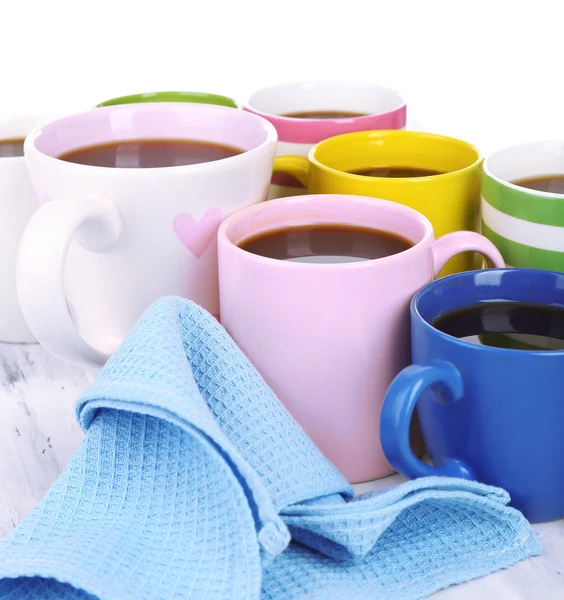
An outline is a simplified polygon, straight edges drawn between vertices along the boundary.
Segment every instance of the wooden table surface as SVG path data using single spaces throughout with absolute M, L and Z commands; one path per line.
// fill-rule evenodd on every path
M 63 469 L 83 437 L 74 415 L 74 402 L 92 379 L 92 374 L 57 360 L 38 345 L 18 345 L 0 344 L 0 539 L 5 536 L 20 523 L 30 509 L 37 504 Z M 451 587 L 436 594 L 432 598 L 438 600 L 549 600 L 564 599 L 564 521 L 533 526 L 540 535 L 543 546 L 542 556 L 524 561 L 509 569 L 460 585 Z M 357 491 L 379 487 L 401 480 L 399 475 L 369 484 L 362 484 Z

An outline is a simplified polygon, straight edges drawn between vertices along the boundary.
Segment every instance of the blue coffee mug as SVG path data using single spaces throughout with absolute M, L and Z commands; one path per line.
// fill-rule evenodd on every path
M 390 464 L 401 473 L 411 478 L 440 475 L 465 478 L 504 488 L 510 493 L 512 505 L 533 522 L 550 521 L 564 516 L 564 350 L 537 351 L 485 346 L 455 338 L 436 329 L 430 323 L 446 311 L 484 302 L 509 301 L 564 306 L 564 274 L 534 269 L 489 269 L 458 274 L 436 280 L 417 293 L 411 302 L 412 352 L 413 365 L 406 368 L 395 378 L 388 390 L 381 413 L 380 434 L 383 450 Z M 424 439 L 433 465 L 425 464 L 412 453 L 409 442 L 410 422 L 416 405 Z

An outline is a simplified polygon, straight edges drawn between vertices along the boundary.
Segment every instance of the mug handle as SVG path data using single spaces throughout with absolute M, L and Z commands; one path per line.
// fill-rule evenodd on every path
M 308 188 L 309 182 L 309 161 L 307 157 L 299 155 L 283 155 L 275 158 L 273 169 L 273 173 L 285 173 L 290 175 L 297 179 L 304 187 Z
M 456 231 L 442 236 L 436 240 L 434 248 L 434 273 L 436 277 L 450 258 L 462 252 L 473 251 L 480 253 L 488 260 L 489 264 L 497 268 L 503 268 L 506 266 L 503 258 L 501 254 L 494 244 L 488 239 L 482 235 L 471 231 Z
M 389 463 L 397 470 L 406 476 L 412 478 L 427 476 L 449 476 L 475 480 L 474 474 L 469 466 L 455 458 L 446 458 L 440 464 L 431 466 L 419 460 L 411 450 L 410 441 L 410 431 L 413 412 L 420 397 L 424 390 L 432 386 L 441 386 L 445 393 L 445 402 L 450 405 L 460 400 L 463 394 L 463 383 L 459 371 L 449 362 L 437 361 L 429 366 L 412 365 L 402 370 L 389 387 L 383 404 L 380 421 L 380 434 L 383 451 Z M 504 259 L 492 242 L 480 234 L 469 231 L 459 231 L 444 235 L 436 240 L 434 251 L 434 272 L 436 277 L 448 260 L 460 252 L 475 251 L 483 254 L 494 267 L 505 268 Z
M 36 338 L 50 353 L 68 362 L 90 367 L 101 367 L 110 357 L 94 348 L 81 337 L 69 311 L 65 291 L 65 264 L 70 244 L 74 238 L 85 248 L 93 252 L 106 252 L 116 245 L 121 236 L 122 224 L 120 213 L 112 203 L 93 198 L 87 198 L 80 201 L 51 201 L 39 208 L 30 219 L 22 237 L 18 254 L 17 281 L 18 292 L 21 308 L 29 327 Z
M 463 396 L 463 381 L 460 373 L 453 364 L 445 361 L 436 361 L 428 366 L 412 365 L 403 369 L 392 382 L 385 396 L 380 419 L 380 437 L 383 450 L 388 461 L 396 470 L 409 478 L 432 476 L 456 477 L 466 479 L 476 479 L 472 469 L 462 461 L 450 457 L 435 465 L 428 465 L 415 456 L 410 445 L 410 428 L 413 412 L 422 393 L 431 386 L 439 386 L 444 391 L 440 400 L 434 395 L 433 399 L 447 406 L 457 403 Z

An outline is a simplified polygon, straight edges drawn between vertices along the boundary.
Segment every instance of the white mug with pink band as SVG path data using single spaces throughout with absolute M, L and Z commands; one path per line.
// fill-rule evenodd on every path
M 190 298 L 219 317 L 216 234 L 223 219 L 240 208 L 266 199 L 276 147 L 276 131 L 269 122 L 249 113 L 227 107 L 185 103 L 147 103 L 103 107 L 59 119 L 34 130 L 25 140 L 24 151 L 31 178 L 42 206 L 33 216 L 24 232 L 18 258 L 18 291 L 23 314 L 35 338 L 53 354 L 69 362 L 100 367 L 120 343 L 148 305 L 165 294 Z M 167 143 L 173 140 L 234 148 L 238 153 L 222 159 L 192 164 L 174 162 L 172 166 L 133 169 L 124 156 L 120 166 L 95 166 L 91 163 L 78 164 L 61 158 L 70 151 L 107 144 L 156 141 Z
M 305 82 L 282 84 L 262 89 L 253 93 L 243 108 L 268 120 L 275 126 L 279 137 L 277 156 L 288 155 L 307 155 L 312 146 L 321 141 L 334 136 L 355 131 L 401 129 L 405 128 L 407 110 L 405 101 L 397 90 L 373 84 L 348 82 Z M 273 175 L 268 199 L 304 194 L 304 188 L 296 180 L 285 174 L 277 173 Z

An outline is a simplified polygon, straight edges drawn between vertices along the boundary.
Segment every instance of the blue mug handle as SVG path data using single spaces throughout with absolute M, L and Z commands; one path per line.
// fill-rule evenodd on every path
M 410 445 L 410 428 L 413 412 L 422 393 L 431 386 L 441 387 L 441 400 L 436 395 L 434 400 L 446 405 L 455 403 L 463 398 L 463 382 L 461 374 L 453 364 L 445 361 L 436 361 L 427 366 L 413 365 L 405 368 L 398 374 L 389 387 L 383 404 L 380 421 L 380 437 L 383 450 L 388 461 L 397 471 L 410 478 L 430 476 L 442 476 L 475 479 L 475 475 L 469 466 L 454 457 L 445 458 L 435 465 L 428 465 L 415 456 Z

